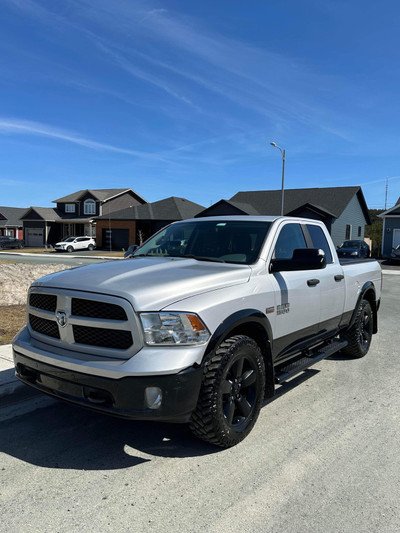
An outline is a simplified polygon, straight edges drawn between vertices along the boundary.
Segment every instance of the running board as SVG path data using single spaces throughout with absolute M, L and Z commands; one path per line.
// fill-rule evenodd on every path
M 288 380 L 297 374 L 310 367 L 322 360 L 330 356 L 347 346 L 348 342 L 344 341 L 334 340 L 329 344 L 321 348 L 315 352 L 315 355 L 310 356 L 306 356 L 278 369 L 275 374 L 275 383 L 280 384 Z

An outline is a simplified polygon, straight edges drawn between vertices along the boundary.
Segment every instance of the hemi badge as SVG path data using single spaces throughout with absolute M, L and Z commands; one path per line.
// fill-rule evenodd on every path
M 269 314 L 274 312 L 275 311 L 275 307 L 270 307 L 266 309 L 266 314 Z

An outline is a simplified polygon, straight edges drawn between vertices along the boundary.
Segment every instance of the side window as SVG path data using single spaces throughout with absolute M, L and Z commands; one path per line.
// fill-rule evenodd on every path
M 289 224 L 284 225 L 279 234 L 275 247 L 274 256 L 277 259 L 288 259 L 292 258 L 293 252 L 296 249 L 303 248 L 307 248 L 306 242 L 301 228 L 299 224 Z
M 314 248 L 321 249 L 324 251 L 327 263 L 332 263 L 332 256 L 328 242 L 321 227 L 315 225 L 307 224 L 307 228 L 311 237 Z

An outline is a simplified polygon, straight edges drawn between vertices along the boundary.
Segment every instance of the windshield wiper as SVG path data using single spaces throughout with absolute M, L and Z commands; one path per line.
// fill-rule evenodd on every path
M 191 258 L 200 261 L 217 262 L 224 263 L 226 262 L 222 259 L 202 256 L 197 256 L 193 254 L 176 255 L 164 254 L 159 254 L 161 255 L 155 254 L 143 253 L 141 254 L 136 254 L 132 256 L 132 258 L 139 257 L 154 257 L 177 258 Z
M 224 259 L 216 258 L 201 256 L 197 256 L 193 254 L 183 254 L 185 255 L 180 255 L 175 257 L 191 258 L 196 260 L 201 261 L 218 262 L 225 263 Z
M 132 258 L 139 257 L 163 257 L 165 256 L 154 254 L 146 253 L 142 253 L 140 254 L 134 254 L 131 256 Z

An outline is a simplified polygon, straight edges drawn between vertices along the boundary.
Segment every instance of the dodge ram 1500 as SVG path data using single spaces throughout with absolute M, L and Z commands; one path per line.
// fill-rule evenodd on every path
M 338 350 L 351 357 L 361 358 L 368 352 L 373 334 L 377 332 L 377 315 L 380 302 L 382 274 L 379 264 L 374 259 L 339 261 L 334 245 L 324 224 L 315 220 L 286 217 L 229 216 L 193 219 L 171 224 L 152 237 L 134 252 L 132 259 L 91 265 L 49 275 L 31 284 L 27 303 L 27 325 L 13 340 L 13 350 L 17 377 L 24 382 L 51 395 L 101 412 L 134 419 L 187 422 L 196 436 L 222 447 L 235 445 L 248 435 L 257 420 L 264 398 L 273 396 L 276 386 Z

